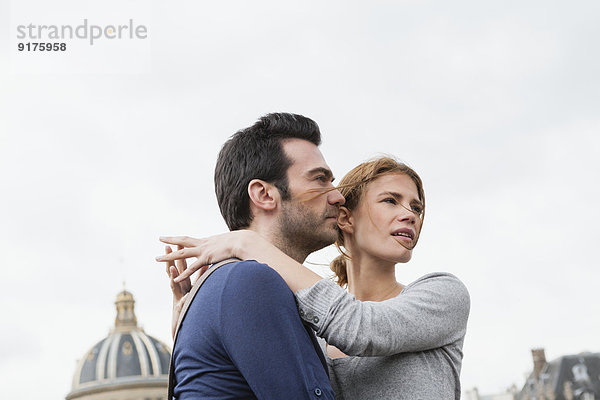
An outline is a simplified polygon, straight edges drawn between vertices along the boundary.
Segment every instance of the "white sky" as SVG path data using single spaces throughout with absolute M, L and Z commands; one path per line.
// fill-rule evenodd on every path
M 600 275 L 596 254 L 600 220 L 600 167 L 600 4 L 596 1 L 347 1 L 290 3 L 278 1 L 183 2 L 100 2 L 82 1 L 0 0 L 0 250 L 2 257 L 0 296 L 0 398 L 61 399 L 69 392 L 76 360 L 107 334 L 114 321 L 114 301 L 124 279 L 136 298 L 136 313 L 146 332 L 170 344 L 170 294 L 164 269 L 152 259 L 163 251 L 157 236 L 168 234 L 207 235 L 225 230 L 213 193 L 212 175 L 216 154 L 227 137 L 269 111 L 287 111 L 306 115 L 318 121 L 325 139 L 321 150 L 338 178 L 359 162 L 381 152 L 394 154 L 414 167 L 424 179 L 428 204 L 425 227 L 411 263 L 398 266 L 398 278 L 406 283 L 428 272 L 442 270 L 457 274 L 470 289 L 472 304 L 462 375 L 463 390 L 478 386 L 481 393 L 499 392 L 514 383 L 520 386 L 532 365 L 530 348 L 545 347 L 548 358 L 584 351 L 599 351 L 600 307 L 596 294 Z M 63 54 L 17 53 L 16 24 L 81 24 L 84 17 L 97 24 L 125 23 L 131 18 L 149 28 L 147 40 L 100 42 L 91 47 L 84 41 L 69 41 L 69 50 Z M 334 253 L 329 249 L 310 258 L 326 264 Z

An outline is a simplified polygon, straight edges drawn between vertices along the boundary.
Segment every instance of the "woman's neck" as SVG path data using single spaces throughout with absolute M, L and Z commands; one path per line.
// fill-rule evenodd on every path
M 350 260 L 346 260 L 348 279 L 348 291 L 353 294 L 357 300 L 364 301 L 383 301 L 397 296 L 403 290 L 404 286 L 398 282 L 395 277 L 395 264 L 391 262 L 386 262 L 380 259 L 375 259 L 359 253 L 355 253 Z

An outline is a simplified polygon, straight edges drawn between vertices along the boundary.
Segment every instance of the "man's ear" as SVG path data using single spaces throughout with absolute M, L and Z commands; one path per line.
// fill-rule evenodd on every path
M 250 204 L 261 210 L 268 211 L 272 211 L 276 209 L 280 198 L 279 192 L 275 186 L 259 179 L 252 179 L 248 185 L 248 192 L 250 199 Z
M 340 206 L 338 215 L 337 219 L 337 223 L 342 232 L 347 233 L 353 233 L 354 230 L 353 225 L 354 220 L 350 210 L 343 206 Z

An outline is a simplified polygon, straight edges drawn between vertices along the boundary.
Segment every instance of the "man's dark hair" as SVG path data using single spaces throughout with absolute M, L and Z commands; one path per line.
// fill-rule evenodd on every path
M 292 161 L 285 155 L 282 145 L 282 139 L 300 139 L 308 141 L 318 146 L 321 142 L 320 130 L 316 122 L 301 115 L 286 113 L 271 113 L 262 117 L 253 125 L 237 132 L 224 144 L 218 156 L 214 176 L 217 200 L 222 214 L 230 230 L 236 230 L 249 227 L 253 217 L 250 211 L 248 188 L 249 182 L 254 179 L 259 179 L 272 184 L 279 190 L 283 200 L 289 199 L 287 171 Z

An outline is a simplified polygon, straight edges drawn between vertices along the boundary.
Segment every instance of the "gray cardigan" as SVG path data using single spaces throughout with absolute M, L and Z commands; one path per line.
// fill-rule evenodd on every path
M 431 273 L 406 286 L 398 296 L 382 302 L 360 301 L 330 280 L 325 279 L 296 293 L 301 317 L 315 330 L 317 335 L 349 356 L 335 359 L 327 358 L 332 384 L 338 400 L 392 399 L 420 400 L 443 400 L 460 399 L 460 384 L 459 377 L 462 359 L 462 349 L 470 306 L 469 294 L 464 284 L 453 275 L 446 273 Z

